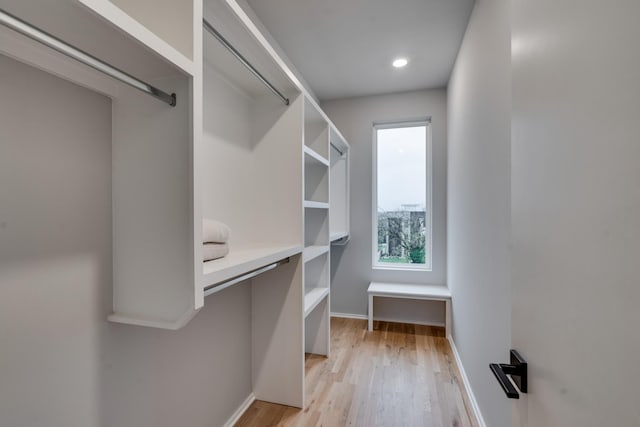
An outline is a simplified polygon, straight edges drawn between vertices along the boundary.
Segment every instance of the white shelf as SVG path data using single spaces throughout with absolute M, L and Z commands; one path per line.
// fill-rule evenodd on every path
M 184 72 L 194 76 L 196 68 L 194 62 L 174 47 L 148 29 L 117 6 L 109 1 L 103 0 L 79 0 L 83 5 L 122 31 L 134 38 L 139 42 L 146 46 Z
M 329 209 L 329 203 L 325 202 L 307 201 L 306 199 L 303 203 L 303 206 L 306 208 L 328 209 Z
M 229 254 L 223 258 L 215 260 L 209 261 L 203 263 L 203 275 L 201 285 L 205 287 L 243 274 L 271 263 L 278 261 L 282 259 L 302 252 L 302 247 L 298 245 L 290 246 L 254 247 L 237 249 L 231 248 Z
M 305 294 L 304 299 L 304 317 L 306 318 L 313 310 L 323 299 L 329 295 L 329 288 L 325 287 L 319 287 L 311 290 Z
M 305 159 L 305 163 L 312 159 L 319 163 L 320 163 L 328 167 L 329 165 L 329 160 L 319 154 L 311 148 L 307 146 L 304 146 Z
M 305 263 L 314 259 L 328 252 L 330 247 L 327 245 L 318 245 L 314 246 L 304 247 L 303 260 Z
M 337 232 L 331 233 L 330 237 L 330 241 L 333 242 L 344 238 L 349 236 L 349 233 L 345 231 L 341 231 L 343 232 Z

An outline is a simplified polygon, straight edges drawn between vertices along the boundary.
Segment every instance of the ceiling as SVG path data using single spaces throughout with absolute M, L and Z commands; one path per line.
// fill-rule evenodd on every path
M 250 6 L 296 67 L 321 101 L 340 98 L 442 87 L 446 86 L 475 0 L 246 0 Z M 410 63 L 404 68 L 395 70 L 390 63 L 397 57 L 407 57 Z

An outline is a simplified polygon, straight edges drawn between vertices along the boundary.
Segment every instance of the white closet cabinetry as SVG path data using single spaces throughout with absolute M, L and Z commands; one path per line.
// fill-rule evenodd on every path
M 302 252 L 302 167 L 299 160 L 302 155 L 300 144 L 303 128 L 303 100 L 299 90 L 267 52 L 259 46 L 244 24 L 225 1 L 206 1 L 204 18 L 276 87 L 288 98 L 290 103 L 286 105 L 252 74 L 217 39 L 204 32 L 204 119 L 202 143 L 196 147 L 196 165 L 197 189 L 195 203 L 195 222 L 201 224 L 204 217 L 225 222 L 232 229 L 229 241 L 230 252 L 225 258 L 201 263 L 199 278 L 200 290 L 243 273 Z M 195 241 L 202 243 L 201 230 L 196 230 Z
M 177 94 L 175 108 L 0 25 L 0 52 L 111 98 L 113 257 L 113 322 L 177 330 L 188 322 L 205 303 L 204 288 L 215 295 L 217 285 L 278 261 L 290 261 L 250 279 L 252 292 L 251 337 L 253 392 L 257 399 L 300 407 L 304 405 L 304 351 L 329 355 L 330 234 L 336 229 L 348 233 L 348 222 L 335 222 L 334 203 L 348 219 L 348 189 L 333 186 L 348 186 L 348 167 L 342 169 L 329 144 L 336 134 L 344 149 L 349 147 L 235 0 L 163 0 L 0 0 L 1 9 L 108 63 L 169 93 Z M 231 226 L 230 253 L 222 259 L 202 262 L 202 222 L 205 217 L 220 220 Z M 288 106 L 269 90 L 215 39 L 202 32 L 203 16 L 288 99 Z
M 167 17 L 154 14 L 155 2 L 146 1 L 146 14 L 131 16 L 107 0 L 26 0 L 16 1 L 0 0 L 0 8 L 26 22 L 108 63 L 177 97 L 177 105 L 173 107 L 4 27 L 0 27 L 0 53 L 4 54 L 112 98 L 112 185 L 114 312 L 110 319 L 117 322 L 174 329 L 184 325 L 196 312 L 193 263 L 192 148 L 200 134 L 192 130 L 199 126 L 195 105 L 200 102 L 201 84 L 197 71 L 200 60 L 194 44 L 189 48 L 167 33 L 160 37 L 138 21 L 146 21 L 150 28 L 173 25 L 174 33 L 193 40 L 199 29 L 192 26 L 202 18 L 198 2 L 181 1 L 186 19 L 168 22 Z
M 225 222 L 231 229 L 228 255 L 220 259 L 200 263 L 198 279 L 200 294 L 206 288 L 216 292 L 218 284 L 274 262 L 289 258 L 288 263 L 250 279 L 252 302 L 251 318 L 252 388 L 256 399 L 299 407 L 303 406 L 304 364 L 303 360 L 304 338 L 301 319 L 303 311 L 303 167 L 300 160 L 303 155 L 302 146 L 304 96 L 275 60 L 247 29 L 242 15 L 238 15 L 228 3 L 219 1 L 205 1 L 204 16 L 208 23 L 290 101 L 288 106 L 261 82 L 218 40 L 208 32 L 204 32 L 204 98 L 203 137 L 195 152 L 196 171 L 195 222 L 201 224 L 204 217 Z M 194 238 L 197 257 L 203 238 L 197 229 Z M 206 298 L 216 298 L 215 293 Z

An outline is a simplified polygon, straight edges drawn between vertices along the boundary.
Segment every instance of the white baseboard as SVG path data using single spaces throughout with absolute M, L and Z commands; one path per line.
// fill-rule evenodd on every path
M 239 406 L 231 417 L 226 422 L 223 427 L 233 427 L 256 399 L 254 393 L 252 392 L 243 403 Z
M 471 404 L 472 408 L 471 408 L 480 427 L 487 427 L 482 416 L 481 412 L 472 390 L 457 349 L 451 335 L 447 337 L 454 356 L 455 362 L 461 375 L 463 384 L 468 397 Z
M 367 315 L 352 314 L 346 313 L 338 313 L 332 312 L 330 317 L 342 318 L 357 319 L 362 320 L 366 320 L 368 319 Z

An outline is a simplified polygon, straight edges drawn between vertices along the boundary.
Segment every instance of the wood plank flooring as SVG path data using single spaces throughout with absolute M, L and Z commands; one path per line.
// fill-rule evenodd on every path
M 367 332 L 366 320 L 331 318 L 331 356 L 327 358 L 315 355 L 306 355 L 306 404 L 304 410 L 260 401 L 254 402 L 237 423 L 235 427 L 305 427 L 320 426 L 327 427 L 358 426 L 411 427 L 415 426 L 436 427 L 477 427 L 448 342 L 444 336 L 444 328 L 383 322 L 374 322 L 374 332 Z

